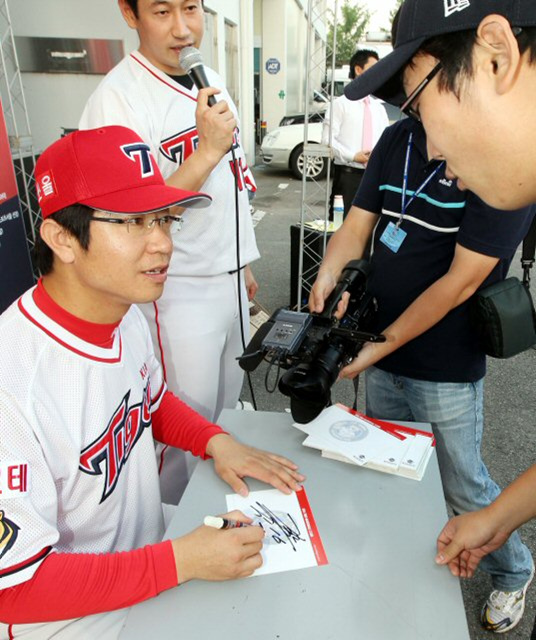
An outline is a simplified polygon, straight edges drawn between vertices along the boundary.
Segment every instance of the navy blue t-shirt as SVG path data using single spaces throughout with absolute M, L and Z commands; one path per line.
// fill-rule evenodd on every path
M 454 256 L 456 244 L 484 255 L 500 258 L 499 262 L 482 286 L 504 279 L 514 253 L 526 234 L 533 216 L 532 207 L 516 211 L 501 211 L 491 208 L 470 192 L 460 191 L 455 182 L 447 179 L 442 168 L 408 207 L 400 227 L 408 234 L 396 254 L 379 240 L 389 222 L 397 223 L 400 217 L 404 167 L 410 131 L 413 135 L 407 189 L 407 201 L 437 166 L 437 162 L 428 163 L 424 130 L 420 124 L 409 118 L 398 122 L 386 129 L 372 154 L 354 202 L 355 206 L 379 215 L 373 238 L 373 250 L 368 288 L 377 299 L 379 308 L 375 331 L 382 331 L 399 317 L 418 296 L 448 271 Z M 473 382 L 485 376 L 485 356 L 469 318 L 469 300 L 451 311 L 437 324 L 377 363 L 377 367 L 389 372 L 418 379 L 441 382 Z

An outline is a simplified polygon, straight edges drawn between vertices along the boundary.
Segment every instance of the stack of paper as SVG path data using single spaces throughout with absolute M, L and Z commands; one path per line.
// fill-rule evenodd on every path
M 433 434 L 418 428 L 419 424 L 414 422 L 414 427 L 405 426 L 397 423 L 371 419 L 342 405 L 335 405 L 326 409 L 314 420 L 307 424 L 295 423 L 293 426 L 309 435 L 302 444 L 322 451 L 322 456 L 380 471 L 419 480 L 422 478 L 435 445 Z
M 270 313 L 255 300 L 249 302 L 250 324 L 250 340 L 256 332 L 270 317 Z
M 318 231 L 323 231 L 327 230 L 327 232 L 333 232 L 337 230 L 332 220 L 327 222 L 323 219 L 316 219 L 314 220 L 305 222 L 304 225 L 306 227 Z

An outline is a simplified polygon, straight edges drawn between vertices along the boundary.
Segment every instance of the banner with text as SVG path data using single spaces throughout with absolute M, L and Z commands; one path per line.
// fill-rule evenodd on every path
M 4 116 L 2 106 L 0 101 L 0 312 L 4 311 L 17 297 L 34 284 L 34 278 L 20 202 Z

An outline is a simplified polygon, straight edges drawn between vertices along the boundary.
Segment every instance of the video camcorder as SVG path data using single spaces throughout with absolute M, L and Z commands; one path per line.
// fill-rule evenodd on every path
M 370 264 L 364 260 L 353 260 L 346 265 L 334 290 L 326 300 L 323 312 L 319 314 L 292 311 L 282 308 L 274 312 L 269 320 L 259 328 L 243 354 L 239 359 L 240 366 L 246 371 L 254 371 L 262 360 L 287 370 L 279 380 L 279 391 L 290 398 L 291 413 L 294 419 L 302 424 L 311 421 L 331 402 L 331 387 L 338 377 L 339 371 L 355 357 L 365 342 L 385 342 L 385 336 L 366 332 L 371 326 L 377 307 L 375 299 L 366 291 L 366 282 Z M 339 302 L 346 291 L 350 297 L 346 313 L 340 321 L 333 317 Z

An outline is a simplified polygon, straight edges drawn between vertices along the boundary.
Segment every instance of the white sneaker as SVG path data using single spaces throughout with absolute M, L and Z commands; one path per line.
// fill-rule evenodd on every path
M 525 607 L 525 599 L 526 593 L 533 579 L 535 570 L 533 565 L 532 571 L 529 579 L 523 588 L 514 592 L 510 592 L 495 590 L 491 593 L 481 612 L 481 623 L 484 629 L 497 633 L 503 633 L 508 631 L 515 627 L 520 621 L 523 615 Z

